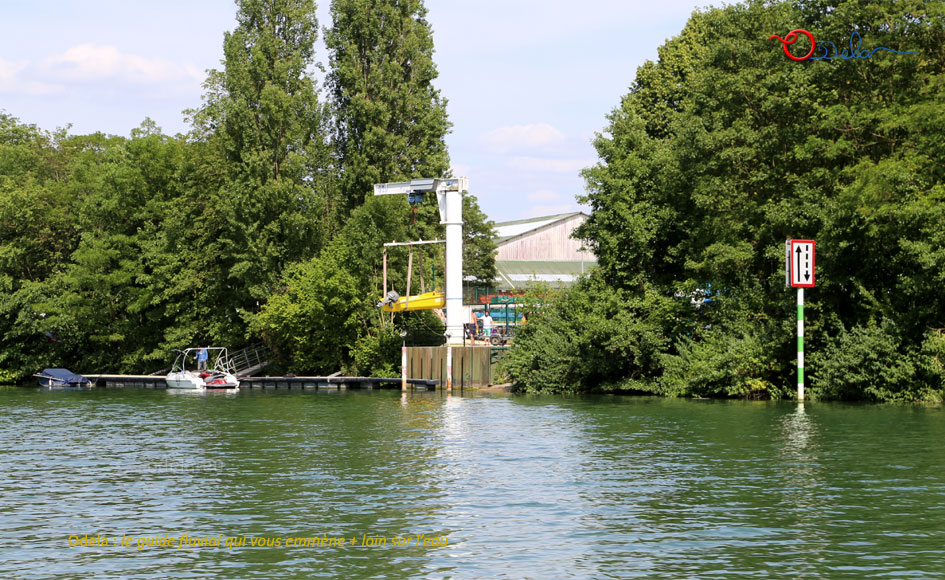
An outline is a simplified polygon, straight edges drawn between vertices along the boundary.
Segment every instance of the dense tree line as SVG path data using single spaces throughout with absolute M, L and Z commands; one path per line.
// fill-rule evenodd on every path
M 432 85 L 436 77 L 431 33 L 422 0 L 334 0 L 327 43 L 329 50 L 328 99 L 320 94 L 315 50 L 318 28 L 313 0 L 238 0 L 237 26 L 223 38 L 223 69 L 208 71 L 203 104 L 187 113 L 192 125 L 187 135 L 167 136 L 149 119 L 127 137 L 48 132 L 0 111 L 0 381 L 17 381 L 46 366 L 68 366 L 80 371 L 151 372 L 168 367 L 173 349 L 204 343 L 235 347 L 265 339 L 274 347 L 277 367 L 298 372 L 389 372 L 405 317 L 381 317 L 373 303 L 380 298 L 381 245 L 387 241 L 437 237 L 438 213 L 432 199 L 411 210 L 403 197 L 372 198 L 372 183 L 448 174 L 449 166 L 444 138 L 450 127 L 444 101 Z M 469 276 L 492 278 L 491 226 L 470 195 L 466 211 Z M 404 288 L 406 256 L 391 256 L 391 284 Z M 438 320 L 431 315 L 413 317 L 436 337 Z M 428 248 L 427 264 L 442 269 L 442 255 Z
M 689 396 L 791 397 L 795 390 L 795 291 L 784 287 L 784 241 L 789 238 L 817 240 L 817 287 L 807 292 L 807 372 L 809 393 L 818 398 L 942 401 L 945 384 L 945 4 L 918 0 L 800 0 L 793 2 L 755 1 L 694 13 L 682 32 L 659 48 L 659 61 L 645 63 L 594 143 L 601 161 L 584 172 L 592 215 L 579 232 L 597 252 L 600 267 L 593 276 L 555 300 L 543 299 L 543 315 L 532 317 L 508 359 L 508 371 L 519 386 L 529 390 L 622 390 Z M 809 30 L 830 59 L 789 60 L 776 38 L 796 29 Z M 811 45 L 801 34 L 789 50 L 802 57 Z

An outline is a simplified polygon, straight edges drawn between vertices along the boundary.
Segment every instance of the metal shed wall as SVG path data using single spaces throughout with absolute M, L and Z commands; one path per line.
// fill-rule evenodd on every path
M 587 261 L 595 261 L 595 256 L 590 252 L 581 252 L 581 241 L 569 238 L 572 231 L 588 218 L 582 214 L 577 214 L 571 217 L 509 239 L 498 244 L 496 260 L 503 261 L 576 261 L 581 262 L 582 258 Z

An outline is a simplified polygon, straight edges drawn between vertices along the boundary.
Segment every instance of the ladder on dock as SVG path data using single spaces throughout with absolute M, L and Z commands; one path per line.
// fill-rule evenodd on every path
M 266 345 L 260 343 L 258 344 L 249 346 L 239 350 L 229 353 L 229 360 L 234 367 L 236 376 L 241 377 L 250 376 L 269 365 L 269 358 L 270 352 Z

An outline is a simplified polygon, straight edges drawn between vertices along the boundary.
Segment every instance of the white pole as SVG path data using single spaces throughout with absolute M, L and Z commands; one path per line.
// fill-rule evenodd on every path
M 797 346 L 798 350 L 797 363 L 797 397 L 799 402 L 803 402 L 805 397 L 804 392 L 804 287 L 798 287 L 797 300 L 797 333 L 798 339 Z
M 461 345 L 463 341 L 463 306 L 462 283 L 463 262 L 462 213 L 462 192 L 457 189 L 445 191 L 445 219 L 442 223 L 446 228 L 446 271 L 445 275 L 446 313 L 446 329 L 448 345 Z

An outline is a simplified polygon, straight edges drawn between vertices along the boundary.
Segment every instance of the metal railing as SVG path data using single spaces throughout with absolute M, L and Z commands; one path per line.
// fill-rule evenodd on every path
M 258 370 L 268 365 L 270 352 L 266 344 L 258 343 L 230 353 L 229 358 L 231 363 L 236 370 L 235 374 L 240 375 L 252 370 Z

